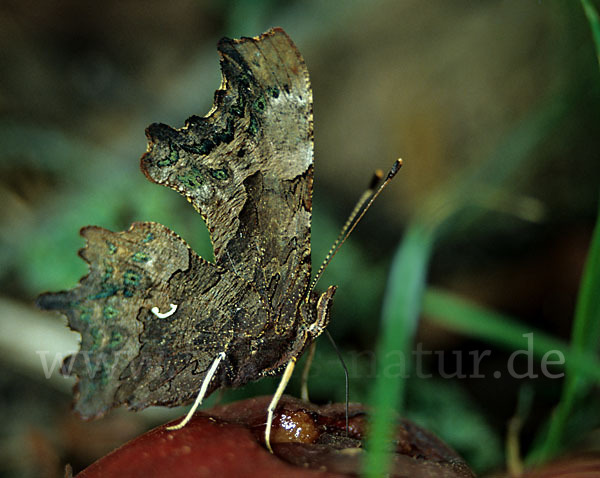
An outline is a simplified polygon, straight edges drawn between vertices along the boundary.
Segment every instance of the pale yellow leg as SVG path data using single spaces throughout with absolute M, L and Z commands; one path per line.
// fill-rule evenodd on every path
M 310 344 L 306 359 L 301 378 L 301 399 L 307 402 L 309 402 L 308 388 L 307 383 L 310 370 L 315 355 L 316 347 L 316 342 L 314 341 Z
M 275 409 L 282 396 L 285 389 L 291 378 L 296 363 L 296 359 L 294 356 L 288 363 L 274 395 L 268 407 L 267 422 L 265 432 L 265 443 L 268 450 L 273 454 L 273 451 L 270 442 L 270 433 Z
M 166 430 L 171 431 L 178 430 L 182 428 L 190 421 L 194 414 L 197 409 L 201 404 L 205 395 L 211 380 L 216 372 L 217 368 L 219 364 L 225 357 L 225 353 L 221 352 L 216 358 L 211 365 L 201 385 L 201 387 L 197 397 L 192 407 L 186 416 L 181 422 L 174 426 L 166 427 Z

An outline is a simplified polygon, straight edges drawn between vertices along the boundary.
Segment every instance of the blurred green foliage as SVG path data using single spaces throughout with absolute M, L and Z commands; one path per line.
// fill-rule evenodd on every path
M 431 245 L 443 229 L 450 230 L 472 226 L 482 209 L 473 211 L 472 204 L 490 203 L 486 199 L 527 161 L 531 160 L 536 146 L 548 140 L 569 109 L 566 99 L 551 98 L 548 104 L 533 113 L 513 129 L 491 157 L 451 188 L 432 195 L 432 202 L 417 213 L 398 248 L 389 277 L 385 301 L 394 301 L 393 313 L 384 308 L 379 352 L 380 364 L 371 402 L 374 408 L 369 456 L 365 463 L 365 475 L 375 477 L 386 475 L 389 467 L 393 429 L 393 411 L 402 409 L 404 389 L 403 377 L 391 378 L 385 374 L 386 358 L 394 351 L 401 350 L 405 357 L 410 357 L 413 323 L 421 311 L 414 306 L 424 298 L 423 313 L 441 319 L 446 326 L 457 327 L 465 334 L 478 336 L 517 351 L 522 338 L 531 334 L 534 356 L 540 359 L 548 353 L 560 353 L 565 359 L 566 377 L 560 401 L 547 426 L 539 433 L 538 442 L 530 451 L 529 461 L 537 465 L 557 456 L 568 444 L 574 444 L 582 433 L 599 425 L 597 418 L 581 424 L 573 439 L 573 429 L 568 436 L 566 431 L 574 411 L 600 381 L 598 354 L 600 350 L 600 227 L 600 208 L 581 284 L 574 320 L 570 347 L 517 321 L 465 303 L 442 292 L 431 290 L 424 294 Z M 600 60 L 600 24 L 597 13 L 589 1 L 581 0 L 591 25 L 598 54 Z M 492 450 L 493 441 L 470 423 L 468 440 L 481 439 Z M 455 427 L 465 426 L 461 421 L 471 414 L 462 412 Z M 489 466 L 492 460 L 478 464 L 473 458 L 471 464 Z M 431 225 L 423 234 L 423 222 Z M 454 438 L 453 443 L 460 447 L 460 439 Z M 437 417 L 437 425 L 444 422 Z M 445 390 L 444 397 L 451 395 Z M 452 413 L 448 407 L 445 413 Z
M 506 80 L 491 78 L 488 90 L 482 92 L 450 81 L 452 67 L 461 70 L 461 82 L 482 73 L 474 65 L 458 63 L 461 54 L 470 56 L 478 37 L 460 45 L 455 57 L 429 57 L 418 48 L 428 42 L 441 49 L 445 39 L 457 37 L 482 21 L 492 30 L 499 5 L 458 6 L 432 2 L 412 43 L 404 44 L 395 34 L 417 24 L 410 1 L 402 4 L 400 16 L 389 3 L 279 2 L 240 1 L 195 3 L 201 14 L 163 12 L 154 42 L 143 36 L 152 27 L 125 23 L 128 36 L 116 44 L 117 66 L 106 66 L 93 41 L 77 30 L 77 17 L 69 25 L 76 33 L 59 30 L 66 17 L 56 14 L 56 47 L 47 53 L 37 31 L 12 53 L 26 63 L 7 69 L 5 78 L 14 79 L 0 98 L 8 106 L 16 84 L 23 83 L 23 103 L 17 108 L 6 108 L 0 120 L 0 200 L 3 206 L 0 228 L 0 279 L 5 295 L 29 302 L 41 291 L 70 288 L 88 271 L 75 252 L 84 244 L 76 232 L 88 223 L 123 231 L 133 221 L 158 221 L 178 233 L 205 259 L 213 257 L 209 237 L 199 215 L 176 193 L 148 182 L 138 170 L 138 159 L 145 149 L 143 127 L 156 120 L 179 126 L 188 115 L 207 112 L 218 78 L 214 38 L 256 34 L 278 23 L 288 30 L 306 57 L 315 87 L 317 149 L 312 243 L 314 267 L 319 266 L 359 192 L 352 182 L 352 170 L 366 182 L 374 165 L 388 165 L 392 153 L 404 157 L 405 167 L 327 269 L 320 285 L 338 284 L 330 330 L 339 343 L 350 370 L 350 399 L 375 405 L 375 436 L 368 445 L 385 452 L 392 412 L 403 413 L 433 431 L 459 451 L 478 472 L 503 467 L 506 408 L 516 408 L 514 383 L 491 403 L 479 401 L 473 385 L 460 380 L 389 380 L 380 372 L 395 365 L 389 352 L 403 351 L 408 358 L 416 328 L 437 324 L 485 345 L 510 350 L 523 346 L 522 334 L 536 329 L 538 355 L 559 348 L 578 367 L 568 368 L 562 400 L 553 384 L 533 383 L 535 404 L 542 409 L 522 447 L 524 452 L 538 451 L 546 459 L 574 443 L 564 437 L 577 436 L 600 424 L 597 398 L 598 320 L 594 312 L 582 312 L 594 299 L 598 275 L 596 234 L 582 286 L 571 343 L 533 326 L 549 326 L 542 303 L 538 314 L 514 320 L 512 310 L 495 313 L 446 290 L 461 281 L 458 274 L 479 261 L 498 271 L 507 257 L 519 274 L 518 266 L 553 237 L 582 224 L 591 230 L 598 184 L 597 137 L 600 118 L 600 84 L 584 16 L 577 2 L 546 2 L 526 13 L 537 20 L 525 24 L 530 62 L 552 57 L 535 75 L 521 64 L 516 79 L 506 104 L 486 104 L 486 96 Z M 399 52 L 416 50 L 419 62 L 440 65 L 441 81 L 414 102 L 427 120 L 415 153 L 407 157 L 404 148 L 420 130 L 404 132 L 407 124 L 418 124 L 419 117 L 378 117 L 381 106 L 394 101 L 410 82 L 421 83 L 426 70 L 400 64 L 402 82 L 391 81 Z M 320 341 L 309 385 L 312 400 L 319 402 L 344 400 L 344 375 L 330 344 Z M 512 110 L 501 131 L 478 130 L 482 138 L 453 137 L 452 125 L 435 122 L 445 111 L 426 102 L 452 87 L 461 92 L 456 103 L 441 104 L 452 113 L 461 106 L 476 113 L 464 116 L 460 127 L 469 132 L 473 124 Z M 209 397 L 207 404 L 275 391 L 276 377 Z M 96 30 L 84 23 L 100 46 L 113 42 L 111 25 L 99 24 Z M 343 143 L 325 146 L 337 127 L 358 158 L 345 157 Z M 582 0 L 596 40 L 600 35 L 592 2 Z M 386 467 L 377 450 L 368 466 L 373 477 Z M 158 57 L 151 65 L 168 73 L 154 78 L 139 58 Z M 168 33 L 187 30 L 193 32 L 168 49 Z M 373 143 L 357 144 L 371 123 L 376 123 Z M 351 110 L 374 90 L 372 110 Z M 443 162 L 429 164 L 422 159 L 435 145 Z M 541 424 L 550 417 L 547 403 L 560 405 L 549 426 Z M 76 45 L 86 51 L 80 35 L 93 45 L 81 60 Z M 345 116 L 357 115 L 356 129 L 346 129 Z M 295 375 L 289 392 L 298 395 L 300 374 Z M 36 109 L 37 95 L 47 88 L 50 92 Z M 420 299 L 425 288 L 423 310 L 428 320 L 421 323 Z M 420 194 L 417 199 L 401 195 L 404 189 Z M 456 336 L 451 336 L 443 347 L 456 345 Z M 330 97 L 339 89 L 341 106 Z M 507 39 L 498 36 L 493 43 L 501 47 Z M 334 110 L 335 122 L 323 121 Z M 364 79 L 358 92 L 350 86 Z M 184 17 L 197 19 L 189 27 Z M 361 44 L 368 52 L 360 56 Z

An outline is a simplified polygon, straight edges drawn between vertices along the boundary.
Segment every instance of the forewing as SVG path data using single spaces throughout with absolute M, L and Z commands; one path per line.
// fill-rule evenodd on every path
M 181 130 L 161 124 L 152 124 L 147 130 L 149 147 L 141 162 L 142 171 L 153 181 L 173 188 L 186 197 L 205 218 L 213 242 L 216 264 L 253 283 L 263 299 L 279 308 L 285 298 L 294 300 L 305 294 L 310 273 L 310 229 L 313 149 L 312 98 L 307 69 L 301 56 L 287 35 L 280 29 L 273 29 L 259 37 L 236 40 L 224 39 L 219 44 L 223 77 L 221 88 L 215 92 L 214 106 L 206 117 L 191 117 Z

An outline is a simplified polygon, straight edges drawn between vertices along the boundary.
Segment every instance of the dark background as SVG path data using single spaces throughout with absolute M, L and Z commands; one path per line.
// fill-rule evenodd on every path
M 473 222 L 447 231 L 436 244 L 428 282 L 451 290 L 568 340 L 577 290 L 598 205 L 600 75 L 588 25 L 578 2 L 542 1 L 443 1 L 391 0 L 340 2 L 300 1 L 108 1 L 104 2 L 5 0 L 0 7 L 0 397 L 0 474 L 7 476 L 60 476 L 67 461 L 76 471 L 140 432 L 186 411 L 153 409 L 139 414 L 118 410 L 96 423 L 85 423 L 69 413 L 71 382 L 54 373 L 46 380 L 38 352 L 47 351 L 48 362 L 77 348 L 77 336 L 68 331 L 61 316 L 36 312 L 32 301 L 39 292 L 73 287 L 87 269 L 75 253 L 83 244 L 77 230 L 90 223 L 120 231 L 136 220 L 159 221 L 176 231 L 207 259 L 212 254 L 200 216 L 176 193 L 149 183 L 140 172 L 137 163 L 146 146 L 144 127 L 157 121 L 180 127 L 188 116 L 207 113 L 220 78 L 216 42 L 221 37 L 254 36 L 273 26 L 282 26 L 298 46 L 308 65 L 314 92 L 315 160 L 313 259 L 317 267 L 376 168 L 387 169 L 398 156 L 405 160 L 402 171 L 373 207 L 326 272 L 320 285 L 339 284 L 330 330 L 351 366 L 351 400 L 366 401 L 373 379 L 373 354 L 389 264 L 407 221 L 421 211 L 448 207 L 443 192 L 480 164 L 510 162 L 511 172 L 499 183 L 476 182 L 466 194 L 479 213 Z M 502 468 L 506 422 L 515 412 L 515 397 L 524 380 L 438 380 L 409 380 L 407 415 L 419 420 L 459 450 L 478 471 Z M 311 398 L 318 402 L 343 400 L 343 373 L 328 343 L 322 340 L 310 384 Z M 560 380 L 537 379 L 526 383 L 535 390 L 534 406 L 522 437 L 525 447 L 558 399 Z M 468 351 L 492 348 L 444 330 L 423 318 L 417 337 L 427 350 Z M 212 395 L 210 402 L 275 391 L 276 381 L 265 380 L 242 390 Z M 495 351 L 489 367 L 505 362 L 509 352 Z M 297 381 L 288 391 L 298 395 Z

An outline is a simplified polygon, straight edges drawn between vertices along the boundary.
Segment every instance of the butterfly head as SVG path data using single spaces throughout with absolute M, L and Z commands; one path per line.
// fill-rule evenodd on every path
M 311 342 L 319 336 L 325 330 L 328 325 L 330 317 L 330 309 L 337 286 L 330 286 L 325 292 L 319 295 L 313 291 L 307 299 L 306 306 L 302 311 L 304 330 L 307 336 L 307 343 Z

